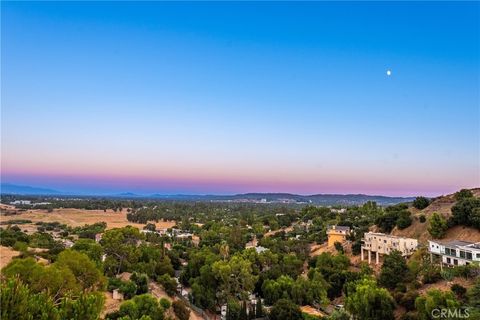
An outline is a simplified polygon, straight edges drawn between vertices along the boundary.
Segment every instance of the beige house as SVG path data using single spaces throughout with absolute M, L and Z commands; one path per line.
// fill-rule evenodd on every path
M 379 262 L 379 254 L 388 255 L 392 252 L 396 250 L 401 252 L 402 256 L 406 257 L 412 254 L 416 249 L 418 245 L 417 239 L 401 237 L 379 233 L 368 232 L 364 234 L 363 244 L 361 247 L 361 260 L 364 261 L 364 253 L 367 252 L 368 263 L 371 264 L 371 257 L 372 253 L 375 253 L 375 260 L 377 265 Z
M 340 226 L 332 225 L 327 227 L 327 231 L 326 231 L 328 238 L 328 247 L 333 247 L 336 241 L 342 244 L 346 241 L 346 237 L 350 234 L 350 228 L 347 226 Z

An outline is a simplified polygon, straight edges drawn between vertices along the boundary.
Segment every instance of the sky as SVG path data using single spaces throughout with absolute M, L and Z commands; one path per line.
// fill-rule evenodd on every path
M 248 192 L 335 193 L 359 193 L 403 196 L 447 194 L 464 187 L 480 187 L 480 2 L 193 2 L 1 2 L 1 182 L 83 193 L 112 193 L 121 192 L 177 194 L 227 194 Z

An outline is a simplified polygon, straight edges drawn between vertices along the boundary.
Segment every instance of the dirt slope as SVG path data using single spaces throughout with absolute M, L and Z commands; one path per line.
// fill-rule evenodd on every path
M 413 220 L 412 225 L 405 229 L 401 230 L 395 228 L 392 232 L 393 235 L 415 238 L 419 240 L 420 244 L 426 244 L 428 240 L 432 238 L 427 229 L 428 227 L 428 219 L 435 211 L 448 219 L 451 215 L 451 209 L 455 203 L 454 194 L 450 195 L 442 196 L 435 199 L 433 201 L 427 208 L 421 210 L 411 207 L 409 209 L 412 214 L 412 218 Z M 480 231 L 473 228 L 462 226 L 455 226 L 447 231 L 446 236 L 442 239 L 447 240 L 453 240 L 455 239 L 474 242 L 480 242 Z M 480 188 L 472 189 L 474 196 L 480 198 Z M 423 223 L 419 222 L 419 217 L 423 214 L 427 218 L 427 222 Z

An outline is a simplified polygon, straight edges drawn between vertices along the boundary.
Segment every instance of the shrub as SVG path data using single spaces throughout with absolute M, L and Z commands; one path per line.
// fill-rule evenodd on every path
M 426 218 L 425 215 L 421 215 L 419 218 L 419 220 L 421 223 L 425 223 L 426 222 Z
M 466 298 L 465 297 L 465 295 L 467 291 L 466 288 L 458 284 L 453 284 L 451 287 L 451 291 L 460 299 Z
M 189 310 L 184 302 L 180 300 L 177 300 L 172 303 L 173 310 L 175 314 L 178 318 L 180 320 L 188 320 L 190 316 L 190 310 Z
M 429 199 L 425 198 L 427 197 L 419 196 L 421 197 L 417 197 L 413 202 L 413 206 L 418 209 L 421 210 L 427 207 L 430 203 Z
M 457 192 L 454 194 L 455 200 L 459 201 L 468 198 L 472 198 L 473 196 L 473 194 L 471 190 L 465 189 L 461 189 L 461 190 Z
M 170 308 L 171 306 L 171 302 L 167 299 L 163 297 L 162 297 L 159 302 L 163 309 L 166 310 Z

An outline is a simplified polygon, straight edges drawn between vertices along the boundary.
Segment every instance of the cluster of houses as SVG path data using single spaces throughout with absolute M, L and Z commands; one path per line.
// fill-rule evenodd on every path
M 388 255 L 394 251 L 399 251 L 403 257 L 407 257 L 414 253 L 418 247 L 418 240 L 416 239 L 397 236 L 373 232 L 369 232 L 364 234 L 362 241 L 361 252 L 361 261 L 367 260 L 370 265 L 374 256 L 375 264 L 379 265 L 381 256 Z M 441 266 L 456 266 L 467 265 L 473 263 L 480 263 L 480 242 L 476 243 L 458 240 L 448 241 L 430 240 L 428 243 L 428 249 L 432 262 L 439 260 Z M 346 226 L 336 226 L 334 225 L 327 228 L 328 243 L 328 247 L 333 247 L 337 242 L 343 245 L 346 241 L 351 232 L 350 228 Z

